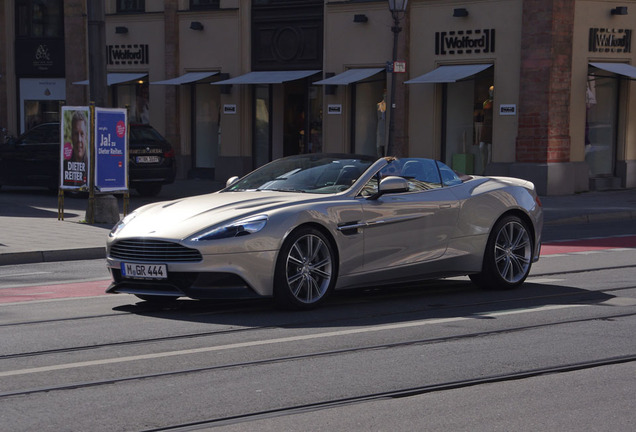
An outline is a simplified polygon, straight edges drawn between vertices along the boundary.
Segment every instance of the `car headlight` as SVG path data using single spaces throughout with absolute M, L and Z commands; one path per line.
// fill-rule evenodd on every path
M 135 218 L 138 214 L 137 212 L 132 212 L 118 222 L 112 229 L 109 234 L 109 237 L 113 237 L 117 235 L 125 226 L 127 224 Z
M 260 215 L 238 220 L 199 234 L 192 238 L 193 241 L 215 240 L 220 239 L 237 237 L 255 233 L 263 229 L 268 221 L 268 217 L 265 215 Z

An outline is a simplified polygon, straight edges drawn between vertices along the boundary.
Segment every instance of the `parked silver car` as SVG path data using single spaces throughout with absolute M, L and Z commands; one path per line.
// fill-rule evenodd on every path
M 167 300 L 185 296 L 197 299 L 273 297 L 280 306 L 302 309 L 312 308 L 324 301 L 332 290 L 468 274 L 477 285 L 485 288 L 504 289 L 515 287 L 525 280 L 533 263 L 539 256 L 543 220 L 541 204 L 532 183 L 520 179 L 460 176 L 438 160 L 414 158 L 373 158 L 351 155 L 309 154 L 279 159 L 258 169 L 241 179 L 232 179 L 226 188 L 215 193 L 147 205 L 131 213 L 113 228 L 108 239 L 107 264 L 114 280 L 106 292 L 134 294 L 145 300 Z

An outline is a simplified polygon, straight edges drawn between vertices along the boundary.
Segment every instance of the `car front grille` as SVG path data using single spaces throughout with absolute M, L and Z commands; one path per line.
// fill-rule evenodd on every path
M 139 238 L 140 239 L 130 239 L 119 241 L 110 246 L 109 257 L 122 260 L 127 260 L 151 262 L 197 262 L 202 260 L 202 255 L 198 250 L 185 247 L 177 243 L 165 241 Z

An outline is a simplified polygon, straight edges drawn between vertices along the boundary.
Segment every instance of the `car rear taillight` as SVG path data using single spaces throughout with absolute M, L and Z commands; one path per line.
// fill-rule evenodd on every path
M 542 207 L 542 203 L 538 195 L 535 197 L 535 201 L 539 207 Z
M 169 151 L 164 152 L 164 158 L 173 158 L 175 157 L 175 153 L 173 149 L 167 150 Z

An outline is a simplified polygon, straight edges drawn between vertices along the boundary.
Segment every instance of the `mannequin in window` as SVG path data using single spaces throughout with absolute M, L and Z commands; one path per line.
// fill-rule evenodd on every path
M 479 145 L 481 158 L 481 175 L 485 173 L 486 166 L 491 162 L 492 141 L 493 123 L 493 108 L 494 86 L 490 86 L 488 98 L 483 103 L 483 125 L 481 131 L 480 141 Z
M 380 157 L 384 156 L 385 149 L 386 133 L 386 90 L 383 94 L 383 99 L 377 103 L 377 116 L 376 139 L 376 148 L 377 156 Z
M 590 123 L 589 125 L 590 110 L 597 104 L 596 95 L 596 87 L 594 79 L 588 79 L 587 83 L 586 96 L 586 114 L 585 135 L 585 139 L 586 153 L 590 149 L 591 145 L 590 132 Z

